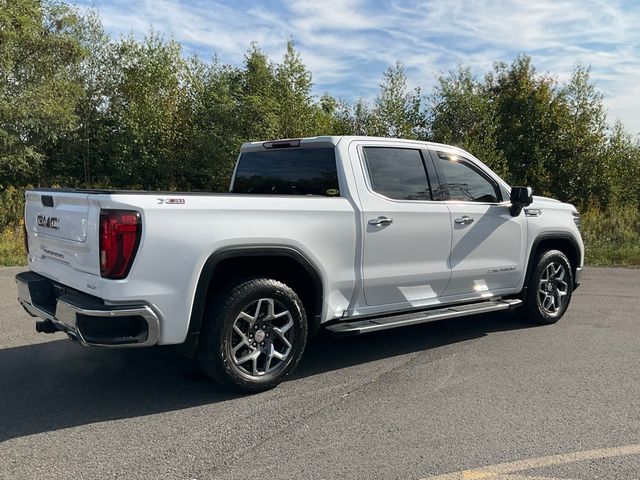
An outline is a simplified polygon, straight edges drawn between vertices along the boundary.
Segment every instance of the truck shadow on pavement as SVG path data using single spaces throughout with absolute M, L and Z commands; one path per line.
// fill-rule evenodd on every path
M 192 360 L 181 357 L 168 347 L 125 350 L 85 349 L 65 339 L 0 350 L 0 442 L 19 437 L 98 422 L 136 417 L 177 410 L 218 402 L 233 400 L 236 396 L 221 389 L 200 373 Z M 333 338 L 323 335 L 311 342 L 291 381 L 359 364 L 479 338 L 494 332 L 520 329 L 529 327 L 513 312 L 447 320 L 355 337 Z

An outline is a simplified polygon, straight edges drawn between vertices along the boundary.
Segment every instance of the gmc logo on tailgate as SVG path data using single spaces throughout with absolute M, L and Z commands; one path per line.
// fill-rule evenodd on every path
M 55 229 L 59 229 L 59 219 L 56 217 L 50 217 L 43 215 L 38 215 L 37 218 L 37 225 L 46 228 Z

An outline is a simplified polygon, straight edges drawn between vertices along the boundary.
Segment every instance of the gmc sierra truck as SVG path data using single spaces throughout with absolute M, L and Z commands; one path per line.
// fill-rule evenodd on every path
M 173 344 L 196 358 L 204 373 L 225 387 L 242 391 L 261 391 L 275 386 L 291 373 L 301 359 L 307 340 L 322 328 L 336 335 L 351 335 L 455 317 L 519 308 L 524 319 L 541 324 L 553 324 L 564 315 L 581 275 L 585 251 L 579 230 L 579 215 L 574 206 L 536 195 L 527 187 L 511 187 L 470 153 L 455 147 L 426 142 L 370 137 L 315 137 L 243 144 L 228 194 L 98 190 L 38 189 L 26 191 L 25 222 L 29 270 L 16 276 L 20 302 L 30 314 L 37 317 L 36 330 L 47 333 L 62 331 L 81 346 L 116 347 L 141 347 Z

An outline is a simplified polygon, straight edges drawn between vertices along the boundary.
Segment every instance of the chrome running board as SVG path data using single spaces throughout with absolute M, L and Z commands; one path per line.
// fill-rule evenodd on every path
M 446 307 L 424 311 L 407 313 L 393 316 L 364 319 L 360 320 L 342 321 L 326 327 L 329 332 L 334 335 L 353 335 L 424 323 L 450 318 L 500 311 L 514 308 L 522 304 L 522 300 L 518 299 L 505 299 L 494 301 L 484 301 L 477 303 Z

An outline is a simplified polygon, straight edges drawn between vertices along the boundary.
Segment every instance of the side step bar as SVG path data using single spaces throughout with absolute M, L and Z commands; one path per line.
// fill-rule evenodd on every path
M 498 311 L 510 309 L 519 306 L 523 301 L 519 299 L 506 299 L 495 301 L 483 301 L 478 303 L 453 306 L 425 311 L 408 313 L 387 317 L 338 322 L 325 328 L 332 334 L 338 336 L 356 335 L 371 332 L 445 319 Z

